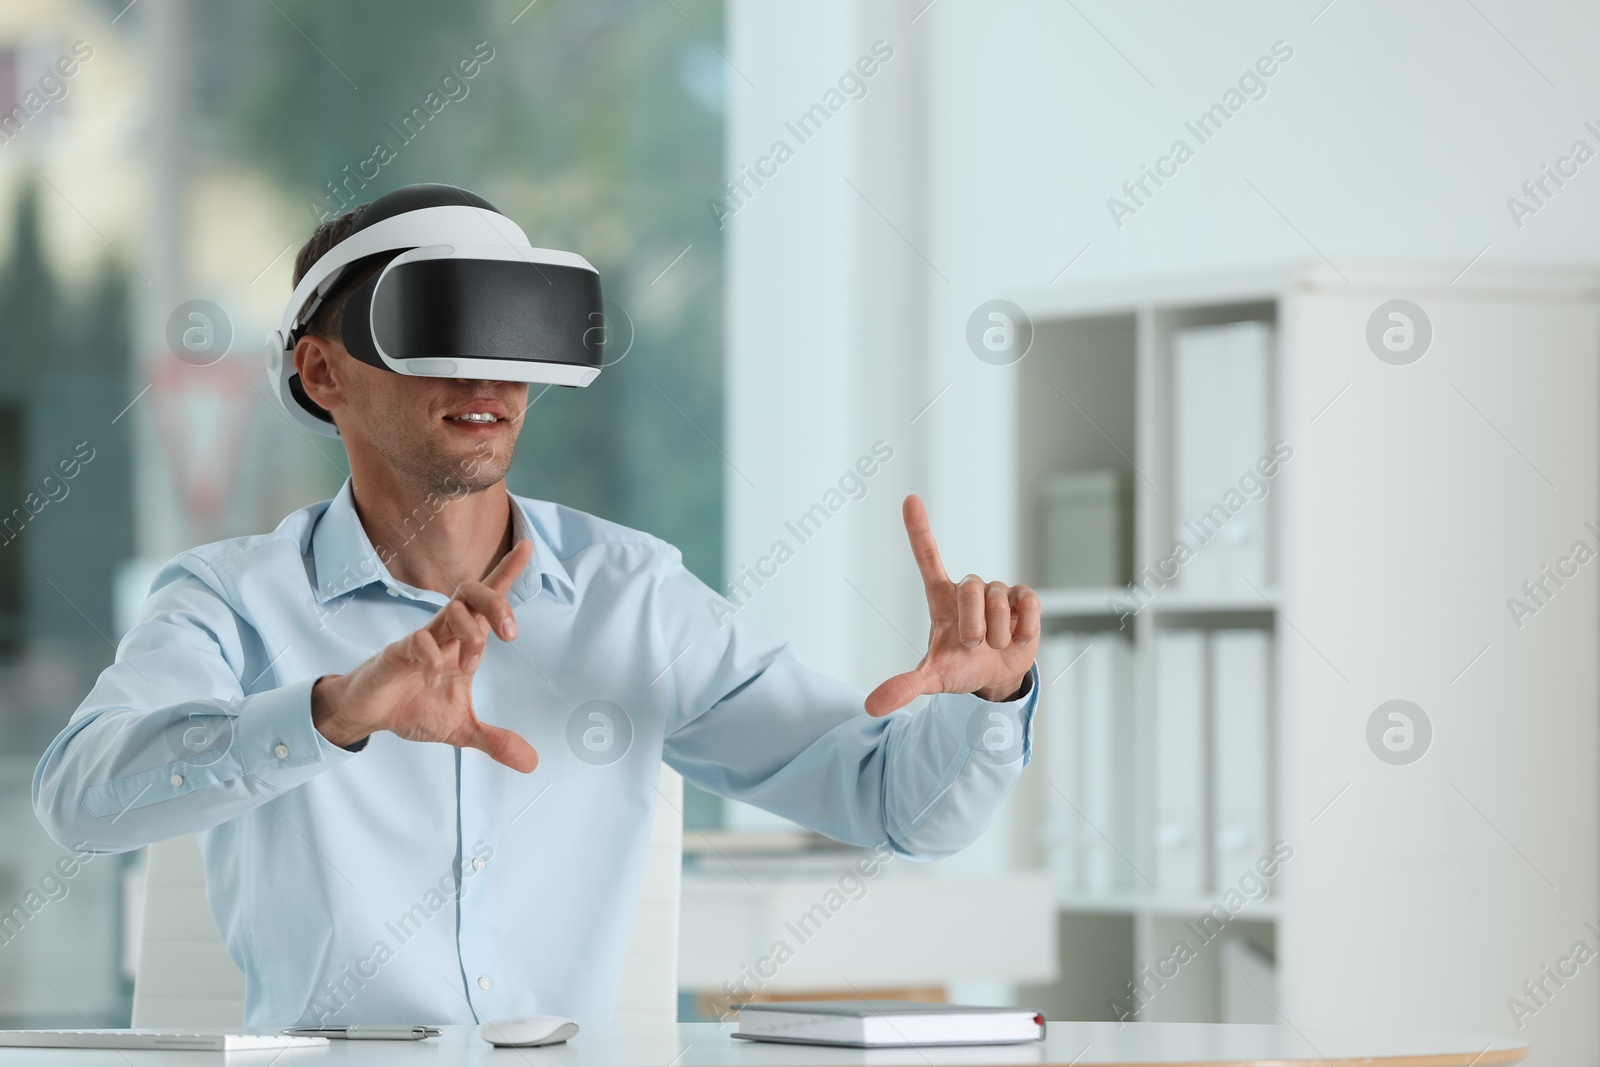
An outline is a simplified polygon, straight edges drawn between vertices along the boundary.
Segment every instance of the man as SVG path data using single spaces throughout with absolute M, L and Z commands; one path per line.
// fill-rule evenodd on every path
M 39 763 L 34 808 L 55 840 L 86 851 L 115 852 L 198 831 L 212 911 L 247 984 L 246 1025 L 463 1022 L 541 1012 L 601 1023 L 610 1017 L 644 861 L 662 761 L 701 787 L 784 815 L 841 841 L 929 860 L 961 849 L 982 831 L 1028 757 L 1040 604 L 1028 588 L 946 576 L 920 500 L 907 497 L 903 516 L 930 608 L 930 648 L 920 664 L 866 695 L 812 671 L 738 615 L 706 610 L 719 600 L 662 540 L 559 505 L 510 495 L 503 482 L 528 405 L 527 381 L 399 374 L 373 338 L 395 242 L 357 260 L 350 249 L 413 218 L 456 218 L 439 205 L 471 202 L 470 217 L 515 227 L 482 199 L 446 186 L 401 189 L 321 225 L 297 255 L 282 397 L 344 441 L 352 473 L 336 497 L 293 512 L 270 534 L 235 538 L 183 552 L 164 567 L 111 665 Z M 934 695 L 920 713 L 898 711 L 920 695 Z M 1013 751 L 988 752 L 996 729 Z M 448 281 L 449 263 L 425 276 Z

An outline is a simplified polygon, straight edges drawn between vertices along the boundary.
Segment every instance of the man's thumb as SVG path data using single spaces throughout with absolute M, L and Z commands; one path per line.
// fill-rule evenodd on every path
M 886 715 L 905 706 L 927 691 L 920 665 L 917 669 L 894 676 L 879 685 L 866 698 L 865 707 L 868 714 L 877 717 Z
M 538 762 L 536 750 L 521 736 L 511 731 L 480 722 L 469 745 L 484 752 L 496 761 L 522 773 L 528 773 L 534 770 Z

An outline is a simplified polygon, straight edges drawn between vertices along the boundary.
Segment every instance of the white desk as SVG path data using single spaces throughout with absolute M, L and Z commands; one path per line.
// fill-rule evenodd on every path
M 0 1049 L 0 1067 L 25 1064 L 35 1067 L 151 1067 L 175 1063 L 191 1067 L 324 1067 L 372 1067 L 413 1064 L 447 1067 L 711 1067 L 999 1067 L 1003 1065 L 1207 1065 L 1318 1065 L 1348 1067 L 1380 1059 L 1383 1067 L 1496 1067 L 1525 1059 L 1530 1047 L 1515 1040 L 1474 1035 L 1272 1026 L 1141 1023 L 1128 1024 L 1052 1022 L 1045 1042 L 1018 1046 L 864 1050 L 753 1043 L 730 1038 L 731 1024 L 686 1024 L 623 1032 L 590 1029 L 567 1045 L 528 1049 L 496 1049 L 481 1041 L 474 1027 L 446 1027 L 443 1036 L 419 1042 L 333 1041 L 326 1047 L 275 1053 L 125 1052 L 84 1050 Z

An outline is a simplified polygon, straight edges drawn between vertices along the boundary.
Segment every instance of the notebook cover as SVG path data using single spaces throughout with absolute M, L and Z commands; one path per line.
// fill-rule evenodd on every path
M 915 1001 L 796 1001 L 744 1004 L 739 1011 L 758 1011 L 841 1016 L 859 1018 L 924 1014 L 1039 1014 L 1028 1009 L 1012 1007 L 973 1006 Z
M 741 1010 L 790 1014 L 832 1015 L 851 1018 L 892 1017 L 922 1014 L 995 1014 L 1028 1013 L 1028 1009 L 1005 1007 L 959 1005 L 901 1001 L 794 1001 L 742 1005 Z M 1038 1036 L 1031 1038 L 944 1042 L 916 1042 L 874 1043 L 774 1036 L 734 1032 L 728 1036 L 738 1039 L 764 1042 L 837 1047 L 868 1048 L 963 1047 L 990 1045 L 1024 1044 L 1044 1039 L 1047 1025 L 1040 1012 L 1031 1012 L 1038 1021 Z

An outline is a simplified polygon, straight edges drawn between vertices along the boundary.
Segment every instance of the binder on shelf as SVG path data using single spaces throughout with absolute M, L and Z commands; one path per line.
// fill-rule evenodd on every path
M 1077 668 L 1082 670 L 1083 742 L 1085 800 L 1081 832 L 1084 843 L 1082 887 L 1092 892 L 1130 888 L 1138 877 L 1130 863 L 1134 850 L 1132 840 L 1133 755 L 1132 750 L 1131 680 L 1132 657 L 1129 642 L 1119 634 L 1107 633 L 1090 637 L 1088 648 Z
M 1223 630 L 1210 635 L 1210 665 L 1213 768 L 1213 876 L 1216 889 L 1230 885 L 1270 849 L 1270 728 L 1271 637 L 1261 630 Z
M 1085 802 L 1083 793 L 1082 720 L 1080 655 L 1088 638 L 1080 634 L 1058 634 L 1044 637 L 1039 644 L 1038 661 L 1041 686 L 1034 728 L 1044 775 L 1042 835 L 1047 868 L 1053 873 L 1058 887 L 1071 891 L 1082 887 L 1083 810 Z
M 1062 471 L 1045 478 L 1040 491 L 1043 573 L 1049 588 L 1103 588 L 1128 582 L 1127 567 L 1129 491 L 1127 480 L 1115 468 Z
M 1250 595 L 1246 580 L 1260 588 L 1268 582 L 1269 498 L 1271 485 L 1262 478 L 1255 464 L 1271 452 L 1268 381 L 1273 332 L 1269 324 L 1250 321 L 1180 330 L 1173 336 L 1172 389 L 1175 486 L 1172 499 L 1174 535 L 1194 553 L 1175 579 L 1182 589 L 1204 595 Z
M 1154 730 L 1154 869 L 1151 873 L 1161 893 L 1200 893 L 1208 890 L 1207 777 L 1209 734 L 1206 710 L 1206 640 L 1204 632 L 1196 630 L 1158 630 L 1155 641 Z

